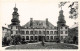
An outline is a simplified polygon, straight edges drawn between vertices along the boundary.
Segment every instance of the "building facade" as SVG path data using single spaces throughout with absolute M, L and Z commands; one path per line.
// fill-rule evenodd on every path
M 12 15 L 13 15 L 13 17 L 11 21 L 12 22 L 9 26 L 8 24 L 9 29 L 11 29 L 11 36 L 14 36 L 15 34 L 19 34 L 24 38 L 25 38 L 26 41 L 43 41 L 41 40 L 48 41 L 55 41 L 58 36 L 60 40 L 62 40 L 66 37 L 68 36 L 68 26 L 66 25 L 66 21 L 64 19 L 63 10 L 60 10 L 59 14 L 60 14 L 58 18 L 57 26 L 52 25 L 48 20 L 48 18 L 45 20 L 33 20 L 33 18 L 30 18 L 30 21 L 24 25 L 22 26 L 20 26 L 19 16 L 18 11 L 18 9 L 16 7 L 15 5 L 14 10 L 14 11 Z
M 2 38 L 6 37 L 10 37 L 11 35 L 11 29 L 4 27 L 2 27 Z

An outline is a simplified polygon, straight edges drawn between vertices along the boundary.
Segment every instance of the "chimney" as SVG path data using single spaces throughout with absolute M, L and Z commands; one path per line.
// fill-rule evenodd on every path
M 46 20 L 46 25 L 49 26 L 48 19 L 47 17 Z
M 33 18 L 30 18 L 30 27 L 33 27 Z

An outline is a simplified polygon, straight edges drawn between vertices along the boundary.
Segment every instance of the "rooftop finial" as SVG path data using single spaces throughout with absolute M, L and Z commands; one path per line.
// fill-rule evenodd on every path
M 16 4 L 15 2 L 15 6 L 16 8 Z

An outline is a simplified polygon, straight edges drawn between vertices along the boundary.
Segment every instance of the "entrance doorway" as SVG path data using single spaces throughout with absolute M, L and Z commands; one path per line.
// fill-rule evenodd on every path
M 39 41 L 42 41 L 44 37 L 45 36 L 39 36 Z

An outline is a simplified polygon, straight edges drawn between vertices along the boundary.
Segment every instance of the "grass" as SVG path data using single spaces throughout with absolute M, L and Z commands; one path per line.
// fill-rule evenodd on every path
M 43 46 L 39 43 L 35 44 L 34 43 L 30 44 L 24 44 L 12 46 L 10 47 L 5 48 L 8 49 L 78 49 L 78 47 L 73 45 L 66 44 L 60 43 L 45 43 L 45 46 Z

